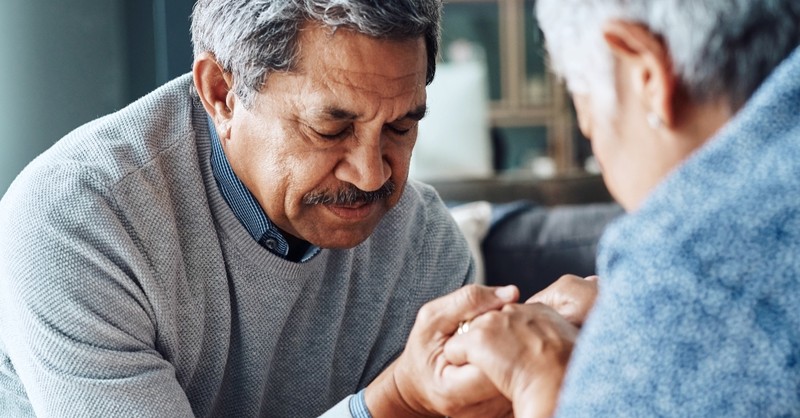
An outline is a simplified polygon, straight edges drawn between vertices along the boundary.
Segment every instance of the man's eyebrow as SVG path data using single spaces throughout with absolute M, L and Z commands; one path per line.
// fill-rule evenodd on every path
M 347 110 L 335 107 L 325 107 L 319 114 L 329 120 L 339 120 L 352 121 L 358 119 L 358 115 L 357 114 Z M 422 104 L 397 120 L 410 119 L 417 121 L 423 119 L 427 112 L 427 104 Z
M 411 119 L 417 121 L 423 119 L 427 112 L 427 104 L 422 104 L 399 119 Z
M 336 120 L 345 120 L 350 121 L 358 119 L 358 115 L 354 113 L 340 108 L 334 107 L 325 107 L 319 114 L 327 119 Z

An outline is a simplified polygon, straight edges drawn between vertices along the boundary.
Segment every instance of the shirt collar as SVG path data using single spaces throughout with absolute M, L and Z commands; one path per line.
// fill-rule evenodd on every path
M 211 163 L 212 171 L 222 196 L 231 209 L 238 220 L 244 226 L 251 236 L 255 240 L 262 246 L 285 259 L 289 256 L 289 246 L 288 242 L 279 230 L 269 219 L 252 194 L 236 176 L 225 155 L 212 120 L 208 117 L 208 122 L 211 141 Z M 320 252 L 320 248 L 311 244 L 299 262 L 307 261 Z

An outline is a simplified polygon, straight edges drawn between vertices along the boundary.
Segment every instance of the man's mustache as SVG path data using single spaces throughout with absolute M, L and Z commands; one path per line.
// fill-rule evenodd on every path
M 365 204 L 379 201 L 389 198 L 394 192 L 396 187 L 393 181 L 389 180 L 377 190 L 368 192 L 362 190 L 351 184 L 347 184 L 338 190 L 330 190 L 328 189 L 310 192 L 303 197 L 303 203 L 307 205 L 333 205 L 350 206 L 360 204 Z

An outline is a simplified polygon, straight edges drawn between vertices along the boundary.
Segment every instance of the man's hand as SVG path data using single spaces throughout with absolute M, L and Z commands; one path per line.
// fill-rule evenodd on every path
M 534 295 L 525 302 L 528 303 L 541 303 L 550 307 L 555 310 L 560 314 L 568 321 L 577 327 L 581 327 L 585 320 L 595 301 L 598 291 L 598 276 L 592 276 L 584 278 L 573 275 L 564 275 L 545 289 Z
M 367 405 L 373 416 L 379 417 L 434 416 L 505 416 L 510 410 L 510 402 L 504 398 L 482 372 L 473 366 L 455 367 L 444 358 L 444 345 L 456 332 L 460 322 L 468 320 L 489 311 L 501 309 L 506 304 L 516 302 L 519 297 L 519 290 L 513 286 L 498 288 L 470 285 L 426 304 L 420 310 L 404 351 L 398 359 L 367 387 L 365 394 Z
M 472 320 L 466 333 L 453 336 L 445 346 L 445 359 L 455 365 L 474 366 L 483 371 L 493 384 L 504 396 L 512 401 L 514 415 L 520 417 L 550 417 L 555 409 L 560 388 L 578 331 L 576 327 L 568 322 L 552 308 L 539 303 L 507 305 L 499 311 L 491 311 Z

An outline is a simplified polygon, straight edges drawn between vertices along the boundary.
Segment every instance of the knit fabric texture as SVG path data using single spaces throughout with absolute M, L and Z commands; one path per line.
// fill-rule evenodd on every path
M 729 123 L 663 181 L 638 210 L 610 226 L 601 240 L 599 254 L 600 294 L 590 318 L 581 332 L 561 395 L 557 417 L 800 417 L 800 199 L 800 48 L 784 60 Z
M 474 273 L 466 241 L 432 188 L 410 181 L 398 205 L 386 215 L 370 238 L 351 250 L 325 250 L 304 264 L 289 262 L 261 247 L 238 221 L 219 193 L 209 163 L 210 143 L 206 112 L 191 92 L 191 76 L 185 74 L 120 111 L 75 130 L 34 161 L 18 177 L 0 203 L 0 416 L 28 417 L 315 417 L 365 386 L 399 355 L 421 304 L 470 282 Z

